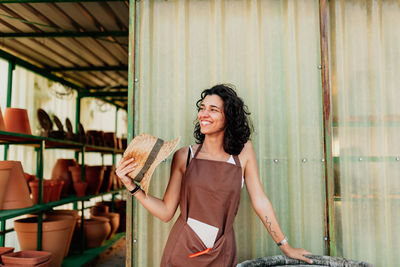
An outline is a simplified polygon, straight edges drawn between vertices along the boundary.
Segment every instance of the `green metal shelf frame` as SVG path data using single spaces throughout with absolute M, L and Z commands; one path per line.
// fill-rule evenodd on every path
M 104 245 L 96 248 L 87 249 L 82 253 L 78 255 L 72 255 L 64 259 L 62 263 L 62 267 L 76 267 L 85 266 L 85 264 L 93 260 L 98 255 L 110 247 L 118 241 L 122 239 L 126 234 L 123 232 L 119 233 L 117 233 L 110 239 L 106 241 Z

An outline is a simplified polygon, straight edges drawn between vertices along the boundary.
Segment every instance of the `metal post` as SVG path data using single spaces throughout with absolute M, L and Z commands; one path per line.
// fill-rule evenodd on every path
M 136 59 L 135 61 L 138 46 L 137 45 L 138 37 L 137 24 L 139 20 L 138 16 L 140 1 L 129 0 L 129 48 L 128 81 L 128 134 L 127 132 L 128 144 L 134 135 L 134 120 L 135 90 L 136 84 L 135 84 L 137 76 Z M 127 217 L 126 226 L 126 266 L 131 267 L 135 266 L 136 251 L 137 251 L 136 245 L 137 240 L 135 239 L 137 231 L 136 208 L 136 203 L 133 196 L 127 197 L 127 208 L 126 213 Z
M 37 160 L 37 173 L 39 180 L 39 190 L 38 203 L 41 204 L 43 203 L 43 157 L 45 145 L 45 141 L 43 139 L 40 144 L 40 150 L 38 151 Z M 43 213 L 41 210 L 38 214 L 38 219 L 37 240 L 37 250 L 42 250 L 42 231 Z
M 334 231 L 334 191 L 334 181 L 332 153 L 332 139 L 333 135 L 332 124 L 331 92 L 330 85 L 329 69 L 328 50 L 328 28 L 329 23 L 327 14 L 328 10 L 328 0 L 320 0 L 319 3 L 320 29 L 321 63 L 321 72 L 323 96 L 322 100 L 323 114 L 324 138 L 324 143 L 325 183 L 325 254 L 328 255 L 336 256 L 336 247 Z
M 5 220 L 1 220 L 0 223 L 0 233 L 1 231 L 0 240 L 0 247 L 5 247 L 5 237 L 6 233 L 5 232 L 6 226 L 6 222 Z
M 15 61 L 13 60 L 9 60 L 8 71 L 7 90 L 7 98 L 6 107 L 11 107 L 12 93 L 13 74 L 13 72 L 15 69 Z M 8 158 L 8 154 L 9 146 L 7 143 L 4 147 L 4 160 L 7 160 Z
M 80 117 L 81 101 L 81 95 L 78 91 L 78 95 L 76 101 L 76 109 L 75 116 L 76 114 L 75 121 L 75 133 L 78 133 L 79 125 L 80 121 Z M 75 159 L 78 163 L 79 161 L 79 151 L 75 152 Z

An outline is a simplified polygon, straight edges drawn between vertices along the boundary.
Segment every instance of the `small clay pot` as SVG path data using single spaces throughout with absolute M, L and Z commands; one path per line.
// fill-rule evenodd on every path
M 52 188 L 50 198 L 50 202 L 57 201 L 60 199 L 61 193 L 63 188 L 64 182 L 63 180 L 50 180 Z
M 109 235 L 111 231 L 111 227 L 109 221 L 109 219 L 105 218 L 97 218 L 95 219 L 86 219 L 84 222 L 84 227 L 86 240 L 86 244 L 87 248 L 92 248 L 100 246 L 104 244 L 104 242 Z
M 109 211 L 109 207 L 107 205 L 103 204 L 104 205 L 96 205 L 91 207 L 90 211 L 92 215 L 100 215 L 106 213 L 110 212 Z
M 0 110 L 0 131 L 6 131 L 6 128 L 3 117 L 1 110 L 1 107 Z
M 6 266 L 10 265 L 27 266 L 36 266 L 50 260 L 52 253 L 47 251 L 18 251 L 20 252 L 15 252 L 7 254 L 2 256 L 2 260 L 5 265 Z
M 32 181 L 36 179 L 36 176 L 35 175 L 31 175 L 31 174 L 25 172 L 24 175 L 27 183 L 30 183 L 28 182 Z
M 94 218 L 101 217 L 105 217 L 109 219 L 109 222 L 111 227 L 111 231 L 108 237 L 106 238 L 108 239 L 112 238 L 114 234 L 115 234 L 119 227 L 120 221 L 120 216 L 118 213 L 114 213 L 106 212 L 104 213 L 96 213 L 96 215 L 92 214 L 91 217 Z
M 16 161 L 0 161 L 0 184 L 4 186 L 0 186 L 0 196 L 3 201 L 1 207 L 4 210 L 25 208 L 33 206 L 34 204 L 30 198 L 29 188 L 28 188 L 21 163 L 22 162 Z
M 86 193 L 85 195 L 88 185 L 88 183 L 86 182 L 74 182 L 73 185 L 75 191 L 77 196 L 80 197 L 82 197 L 86 195 Z
M 103 181 L 101 186 L 99 192 L 109 192 L 111 188 L 114 176 L 115 168 L 113 165 L 108 165 L 110 166 L 105 166 Z
M 79 166 L 75 159 L 58 159 L 55 165 L 53 166 L 51 178 L 53 180 L 60 180 L 64 181 L 64 184 L 62 190 L 61 197 L 66 197 L 70 194 L 73 194 L 74 192 L 72 184 L 72 177 L 70 172 L 68 168 L 70 166 Z
M 26 109 L 16 108 L 7 108 L 5 109 L 4 120 L 5 126 L 7 131 L 12 132 L 31 135 L 31 130 L 27 111 Z
M 74 183 L 77 182 L 82 182 L 81 171 L 81 166 L 77 165 L 78 166 L 69 166 L 68 169 L 71 175 L 72 179 L 72 180 Z
M 51 197 L 54 185 L 53 187 L 53 185 L 51 181 L 47 180 L 43 180 L 43 194 L 42 203 L 44 204 L 50 202 Z M 38 204 L 39 202 L 39 180 L 37 179 L 28 183 L 31 191 L 32 199 L 35 204 Z
M 104 177 L 104 173 L 105 167 L 103 166 L 86 166 L 85 169 L 85 179 L 88 183 L 88 187 L 87 192 L 88 195 L 93 195 L 98 194 Z

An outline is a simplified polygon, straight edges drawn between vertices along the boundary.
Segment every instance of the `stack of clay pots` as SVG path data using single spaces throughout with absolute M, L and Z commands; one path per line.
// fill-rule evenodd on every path
M 4 127 L 5 129 L 5 131 L 19 133 L 31 135 L 31 130 L 27 111 L 26 109 L 14 108 L 10 108 L 10 107 L 5 109 L 4 116 L 4 126 L 3 126 L 1 122 L 0 123 L 0 130 Z
M 42 226 L 42 250 L 51 252 L 51 266 L 60 266 L 69 246 L 68 241 L 71 237 L 71 233 L 77 219 L 73 216 L 69 215 L 64 216 L 55 214 L 55 215 L 44 216 Z M 22 250 L 37 250 L 37 241 L 38 219 L 37 217 L 27 217 L 29 218 L 19 219 L 14 222 L 14 228 L 17 234 L 20 246 Z
M 91 213 L 91 218 L 95 218 L 93 219 L 99 218 L 99 217 L 108 219 L 109 224 L 110 222 L 111 229 L 110 233 L 107 237 L 107 239 L 111 238 L 115 234 L 118 229 L 120 221 L 120 217 L 119 213 L 109 212 L 109 207 L 106 205 L 102 205 L 98 204 L 98 205 L 92 207 L 90 211 Z
M 60 180 L 43 180 L 43 196 L 42 203 L 44 204 L 49 202 L 58 201 L 60 198 L 64 183 L 64 181 Z M 39 194 L 39 181 L 40 180 L 36 179 L 34 180 L 29 182 L 29 186 L 32 194 L 32 198 L 35 204 L 38 204 Z
M 21 162 L 17 161 L 0 161 L 0 210 L 4 210 L 17 209 L 33 206 L 33 203 L 29 195 L 29 190 L 22 167 Z
M 55 266 L 52 263 L 51 256 L 52 258 L 52 253 L 47 251 L 20 251 L 18 252 L 8 253 L 1 256 L 1 259 L 3 263 L 2 267 L 3 266 L 10 266 L 39 267 L 46 267 Z
M 71 166 L 68 168 L 71 173 L 73 182 L 74 182 L 74 188 L 76 183 L 77 184 L 87 183 L 87 186 L 86 195 L 93 195 L 98 194 L 104 177 L 104 173 L 105 167 L 103 166 L 85 166 L 85 182 L 82 181 L 81 176 L 81 166 Z

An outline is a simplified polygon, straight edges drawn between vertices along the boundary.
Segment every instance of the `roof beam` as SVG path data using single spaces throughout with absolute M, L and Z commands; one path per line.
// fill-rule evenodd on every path
M 128 66 L 122 65 L 118 65 L 120 66 L 98 66 L 78 67 L 71 67 L 51 68 L 46 68 L 47 71 L 56 72 L 81 72 L 100 71 L 128 71 Z
M 62 32 L 32 32 L 28 33 L 22 32 L 0 33 L 0 38 L 57 38 L 66 37 L 81 38 L 90 37 L 94 38 L 101 37 L 128 37 L 129 33 L 128 31 L 108 31 L 102 32 L 98 31 L 94 32 L 83 32 L 67 31 Z
M 85 89 L 81 87 L 60 77 L 49 72 L 28 62 L 21 59 L 0 49 L 0 58 L 6 59 L 6 60 L 14 62 L 15 64 L 25 68 L 36 73 L 40 75 L 56 82 L 58 82 L 64 85 L 72 88 L 78 91 L 81 91 Z
M 81 97 L 95 97 L 99 98 L 108 97 L 127 97 L 127 91 L 123 92 L 97 92 L 83 91 L 85 92 L 80 92 L 79 95 Z
M 21 3 L 58 3 L 77 2 L 118 2 L 125 2 L 122 0 L 0 0 L 1 5 L 2 4 Z

